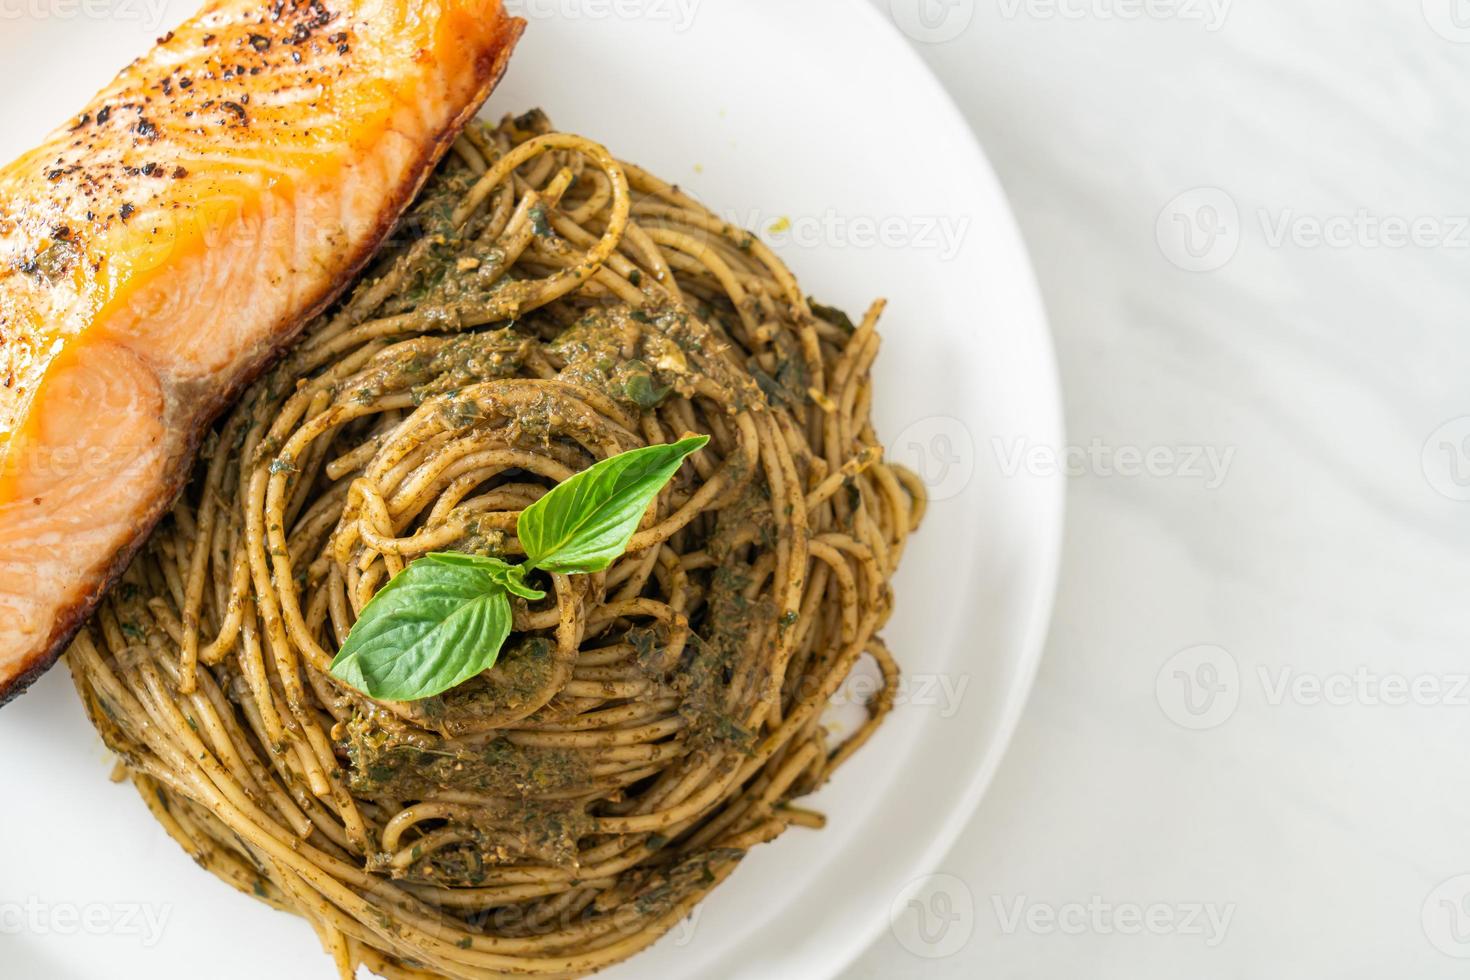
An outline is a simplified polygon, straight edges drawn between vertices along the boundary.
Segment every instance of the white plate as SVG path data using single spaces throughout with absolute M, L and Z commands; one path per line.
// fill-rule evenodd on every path
M 1025 252 L 992 171 L 946 95 L 888 21 L 860 0 L 529 0 L 517 6 L 533 23 L 489 111 L 495 115 L 541 104 L 561 128 L 578 130 L 683 185 L 723 214 L 763 231 L 785 217 L 792 230 L 772 237 L 810 293 L 857 312 L 878 293 L 891 299 L 879 365 L 877 422 L 894 458 L 927 471 L 938 496 L 897 580 L 898 612 L 885 634 L 913 682 L 890 724 L 815 800 L 831 823 L 823 833 L 796 830 L 754 852 L 691 921 L 638 960 L 606 976 L 829 977 L 870 943 L 914 881 L 935 866 L 978 803 L 1021 710 L 1039 655 L 1050 606 L 1062 516 L 1062 481 L 1007 466 L 1017 445 L 1061 445 L 1059 401 L 1049 339 Z M 330 977 L 331 969 L 306 924 L 241 897 L 195 867 L 152 821 L 130 789 L 107 784 L 108 759 L 80 709 L 64 668 L 59 668 L 0 714 L 6 774 L 0 832 L 0 961 L 5 975 L 48 979 Z M 141 0 L 0 5 L 0 63 L 14 84 L 0 100 L 0 158 L 10 159 L 80 107 L 114 72 L 190 11 L 191 4 Z M 158 935 L 138 909 L 164 921 Z

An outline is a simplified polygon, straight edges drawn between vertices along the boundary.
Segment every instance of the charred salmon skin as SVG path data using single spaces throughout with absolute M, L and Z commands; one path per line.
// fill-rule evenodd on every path
M 208 424 L 360 271 L 452 142 L 496 85 L 523 26 L 495 0 L 214 0 L 132 65 L 42 144 L 0 172 L 0 704 L 14 696 L 53 661 L 176 496 Z

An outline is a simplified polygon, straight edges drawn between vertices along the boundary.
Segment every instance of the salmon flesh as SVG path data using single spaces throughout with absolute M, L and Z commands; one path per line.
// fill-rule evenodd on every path
M 506 14 L 499 0 L 215 0 L 132 65 L 40 146 L 0 171 L 0 687 L 1 704 L 49 667 L 177 495 L 208 424 L 356 277 L 462 128 L 497 84 L 524 24 Z

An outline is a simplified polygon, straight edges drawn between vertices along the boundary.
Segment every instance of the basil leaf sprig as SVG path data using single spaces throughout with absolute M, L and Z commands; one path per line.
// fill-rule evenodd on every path
M 448 689 L 478 674 L 493 661 L 510 632 L 512 616 L 508 590 L 489 569 L 474 565 L 445 562 L 435 555 L 412 562 L 371 599 L 331 666 L 331 674 L 374 698 L 395 701 L 417 700 Z
M 708 436 L 695 436 L 670 445 L 651 446 L 613 456 L 564 481 L 521 513 L 516 531 L 532 567 L 563 574 L 590 573 L 603 570 L 623 554 L 650 504 L 678 471 L 684 459 L 707 444 Z
M 604 570 L 625 551 L 649 507 L 688 457 L 708 444 L 708 436 L 696 436 L 671 444 L 645 447 L 613 456 L 562 482 L 520 514 L 516 530 L 528 561 L 512 565 L 498 558 L 454 553 L 433 553 L 410 563 L 368 602 L 331 665 L 332 675 L 377 700 L 412 701 L 440 695 L 494 665 L 511 629 L 510 595 L 536 601 L 547 594 L 527 581 L 531 570 L 565 574 L 587 574 Z

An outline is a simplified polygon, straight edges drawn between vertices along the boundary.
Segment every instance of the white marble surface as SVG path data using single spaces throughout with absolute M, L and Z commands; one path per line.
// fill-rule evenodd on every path
M 914 44 L 952 91 L 998 169 L 1030 248 L 1054 326 L 1072 445 L 1102 450 L 1081 457 L 1071 486 L 1061 588 L 1046 660 L 1014 746 L 972 826 L 919 897 L 931 927 L 925 942 L 907 911 L 849 972 L 851 980 L 912 976 L 1030 978 L 1465 977 L 1469 961 L 1470 873 L 1470 699 L 1465 595 L 1470 591 L 1470 502 L 1470 358 L 1470 176 L 1470 5 L 1456 0 L 1285 2 L 1281 0 L 932 0 L 920 22 L 917 0 L 874 0 L 921 37 Z M 1151 474 L 1119 475 L 1106 464 L 1162 445 Z M 1216 478 L 1190 475 L 1193 452 L 1215 452 Z

